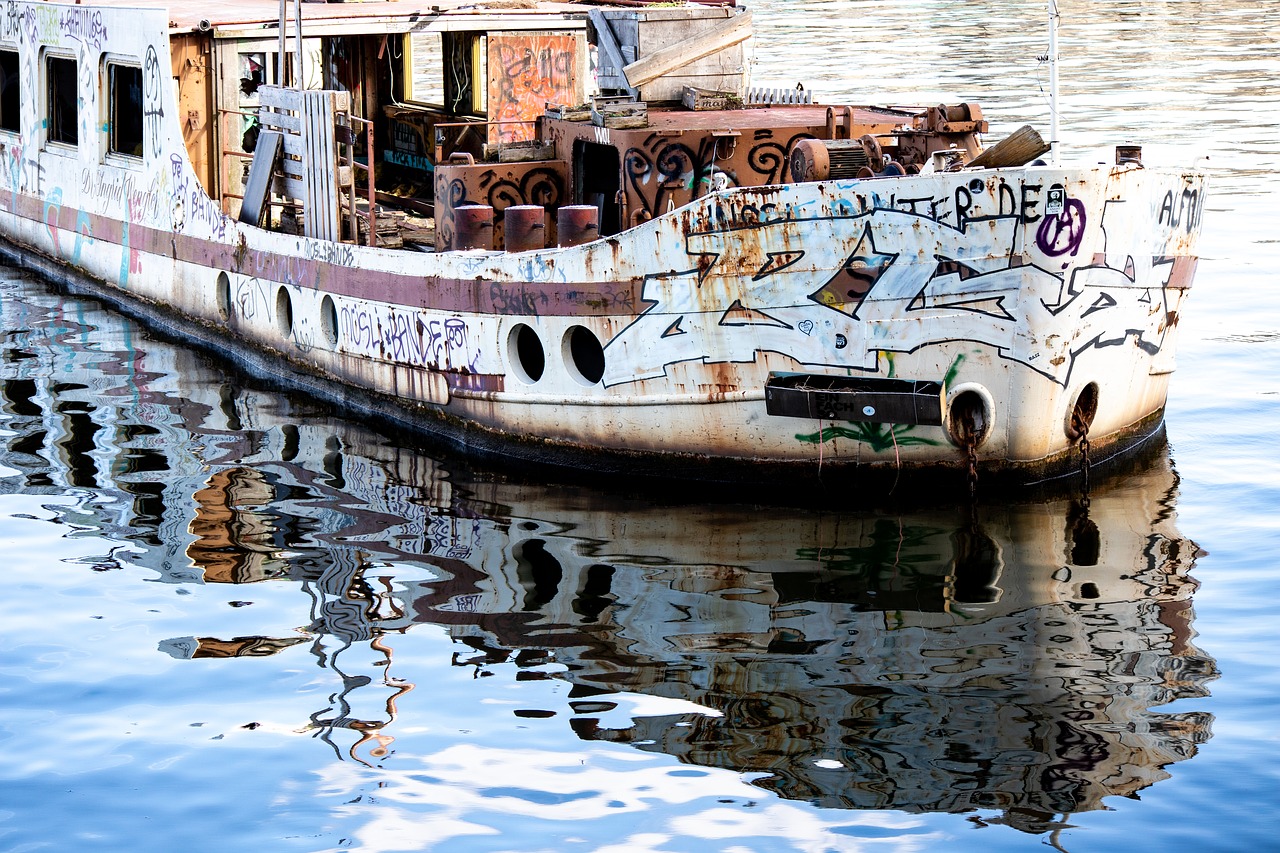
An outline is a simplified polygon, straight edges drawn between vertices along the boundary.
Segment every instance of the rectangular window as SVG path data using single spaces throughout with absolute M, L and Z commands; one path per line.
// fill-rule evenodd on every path
M 406 38 L 407 49 L 403 69 L 407 100 L 436 105 L 443 105 L 445 101 L 442 40 L 440 32 L 414 34 Z
M 0 50 L 0 130 L 16 133 L 20 133 L 21 129 L 20 113 L 21 95 L 18 52 L 14 50 Z
M 143 157 L 143 121 L 142 72 L 140 67 L 112 63 L 108 65 L 109 97 L 110 114 L 109 119 L 109 152 L 139 158 Z
M 78 145 L 78 93 L 77 89 L 78 75 L 76 59 L 48 55 L 46 59 L 46 68 L 48 92 L 48 141 L 73 146 Z

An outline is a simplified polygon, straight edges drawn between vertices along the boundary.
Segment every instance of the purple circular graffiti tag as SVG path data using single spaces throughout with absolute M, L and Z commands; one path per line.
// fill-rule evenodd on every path
M 1037 232 L 1037 245 L 1046 254 L 1056 257 L 1069 253 L 1074 254 L 1078 251 L 1083 239 L 1087 217 L 1083 203 L 1077 199 L 1066 199 L 1063 212 L 1055 216 L 1045 216 Z

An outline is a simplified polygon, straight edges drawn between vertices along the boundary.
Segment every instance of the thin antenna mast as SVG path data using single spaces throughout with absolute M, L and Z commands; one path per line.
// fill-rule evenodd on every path
M 1059 105 L 1058 58 L 1057 28 L 1059 15 L 1057 0 L 1048 0 L 1049 34 L 1050 112 L 1050 162 L 1054 165 L 1058 165 L 1059 149 Z

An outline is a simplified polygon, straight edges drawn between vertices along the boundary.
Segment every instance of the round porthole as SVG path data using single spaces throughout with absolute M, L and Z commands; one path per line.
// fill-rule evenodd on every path
M 326 295 L 323 299 L 321 305 L 321 326 L 324 337 L 330 347 L 336 347 L 338 342 L 338 318 L 335 304 L 331 296 Z
M 508 359 L 517 378 L 528 384 L 536 383 L 543 375 L 545 368 L 545 356 L 542 343 L 536 331 L 528 325 L 521 323 L 515 325 L 511 330 L 508 337 Z
M 562 356 L 570 375 L 583 385 L 594 385 L 600 382 L 605 369 L 605 364 L 603 348 L 599 340 L 591 330 L 576 324 L 566 332 L 562 344 Z
M 231 314 L 231 296 L 229 276 L 224 272 L 219 272 L 216 283 L 216 289 L 215 294 L 218 312 L 223 321 L 229 321 Z
M 293 314 L 291 298 L 286 287 L 282 286 L 277 290 L 276 303 L 276 317 L 278 329 L 281 336 L 286 338 L 291 336 L 293 327 Z

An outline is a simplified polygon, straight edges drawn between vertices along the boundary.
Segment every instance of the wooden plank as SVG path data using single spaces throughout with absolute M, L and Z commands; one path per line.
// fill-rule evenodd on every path
M 998 168 L 1022 166 L 1049 151 L 1052 147 L 1043 140 L 1037 131 L 1030 125 L 1025 125 L 983 152 L 966 164 L 966 168 Z
M 336 122 L 336 100 L 330 91 L 303 91 L 301 115 L 305 128 L 302 135 L 308 149 L 304 157 L 306 193 L 304 212 L 304 233 L 309 237 L 333 241 L 339 240 L 339 209 L 336 167 L 337 155 L 334 143 L 334 129 Z
M 305 197 L 307 190 L 305 183 L 300 179 L 291 178 L 286 176 L 281 176 L 277 174 L 275 178 L 275 190 L 276 194 L 289 199 L 299 201 L 305 203 Z
M 703 89 L 732 92 L 740 95 L 744 88 L 745 79 L 742 73 L 723 76 L 702 76 L 686 75 L 683 68 L 678 73 L 662 76 L 640 88 L 641 100 L 648 102 L 681 101 L 685 85 Z
M 280 158 L 281 134 L 275 131 L 263 130 L 259 135 L 244 192 L 239 220 L 261 228 L 268 208 L 267 199 L 276 162 Z
M 302 97 L 298 90 L 276 86 L 263 85 L 258 88 L 259 101 L 261 108 L 276 108 L 298 113 L 301 108 Z
M 655 51 L 626 66 L 623 70 L 628 83 L 634 87 L 639 87 L 665 74 L 746 40 L 751 36 L 751 12 L 745 10 L 713 28 Z
M 259 119 L 263 127 L 286 131 L 296 135 L 301 132 L 301 119 L 296 115 L 287 113 L 273 112 L 265 110 L 260 110 Z

